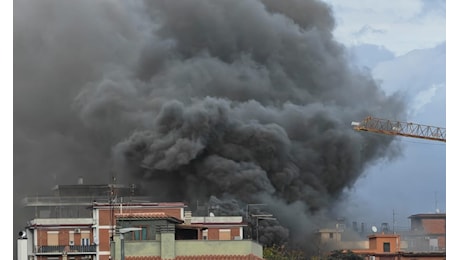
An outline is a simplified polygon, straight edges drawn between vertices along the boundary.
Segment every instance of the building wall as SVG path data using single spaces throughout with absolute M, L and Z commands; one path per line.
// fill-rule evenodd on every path
M 129 213 L 158 212 L 162 212 L 168 215 L 181 219 L 183 218 L 182 214 L 183 210 L 180 206 L 173 208 L 160 207 L 150 206 L 123 206 L 115 205 L 112 212 L 111 207 L 106 207 L 96 208 L 94 214 L 97 218 L 98 231 L 99 249 L 99 260 L 109 260 L 110 250 L 111 224 L 115 226 L 115 223 L 111 223 L 116 221 L 115 216 L 112 221 L 112 214 L 125 213 L 131 212 Z
M 427 237 L 430 239 L 437 239 L 437 249 L 433 249 L 446 251 L 446 220 L 445 215 L 427 214 L 429 215 L 421 215 L 411 218 L 411 229 L 414 233 L 412 236 L 412 240 L 411 249 L 417 249 L 432 250 L 430 243 L 426 238 Z
M 241 234 L 241 228 L 232 226 L 233 227 L 218 226 L 220 227 L 208 227 L 208 240 L 223 240 L 222 236 L 221 231 L 228 230 L 230 231 L 230 238 L 228 239 L 223 239 L 226 240 L 234 240 L 236 236 L 237 237 L 242 237 L 243 234 Z
M 251 254 L 262 257 L 263 253 L 262 246 L 252 241 L 245 240 L 237 241 L 214 241 L 192 240 L 175 240 L 175 253 L 176 257 L 183 256 L 217 255 L 239 255 L 243 256 Z M 161 256 L 161 241 L 125 241 L 125 256 Z M 119 258 L 119 253 L 121 249 L 118 245 L 117 248 L 117 255 Z M 119 240 L 117 237 L 117 243 Z
M 218 226 L 207 226 L 208 228 L 206 232 L 204 233 L 207 233 L 207 240 L 237 240 L 237 237 L 242 238 L 243 236 L 242 231 L 242 227 L 236 226 L 230 226 L 220 225 Z M 231 231 L 229 232 L 227 234 L 227 231 Z
M 428 234 L 445 234 L 446 232 L 446 220 L 444 219 L 423 219 L 422 222 L 423 228 L 424 226 L 424 231 Z
M 390 244 L 390 248 L 389 252 L 395 252 L 399 251 L 397 247 L 397 238 L 395 237 L 377 237 L 377 238 L 369 240 L 369 248 L 375 251 L 376 252 L 384 252 L 384 243 L 388 243 Z
M 124 213 L 138 213 L 151 212 L 149 213 L 161 212 L 165 213 L 165 214 L 179 219 L 183 219 L 182 212 L 182 208 L 165 208 L 157 207 L 159 208 L 149 207 L 141 207 L 143 206 L 135 207 L 124 206 L 122 207 L 116 206 L 113 210 L 113 214 Z M 98 209 L 99 219 L 99 225 L 110 225 L 111 223 L 112 211 L 108 208 L 102 208 Z
M 399 258 L 395 258 L 395 260 L 397 259 L 397 260 L 401 259 L 402 260 L 446 260 L 446 256 L 416 256 L 418 257 L 410 256 L 402 256 Z
M 57 245 L 70 245 L 70 237 L 74 236 L 73 237 L 74 245 L 82 245 L 81 240 L 83 238 L 89 238 L 89 244 L 93 243 L 93 237 L 91 229 L 84 229 L 80 228 L 80 232 L 75 234 L 75 228 L 66 228 L 52 227 L 50 228 L 37 228 L 37 246 L 48 246 L 51 241 L 48 241 L 49 233 L 57 234 L 58 238 L 58 242 Z
M 261 257 L 263 254 L 263 250 L 261 245 L 249 240 L 217 241 L 212 241 L 194 240 L 196 241 L 188 240 L 177 240 L 176 243 L 176 256 L 182 256 L 205 255 L 246 255 L 253 254 Z
M 438 239 L 438 245 L 439 249 L 445 251 L 446 249 L 446 237 L 445 235 L 443 236 L 439 236 Z
M 208 240 L 219 240 L 219 229 L 217 228 L 209 228 L 208 231 Z
M 125 256 L 160 256 L 161 254 L 161 242 L 157 240 L 152 240 L 150 241 L 125 241 Z M 121 248 L 117 247 L 116 248 L 116 254 L 120 253 Z M 146 243 L 148 243 L 148 246 L 146 246 Z

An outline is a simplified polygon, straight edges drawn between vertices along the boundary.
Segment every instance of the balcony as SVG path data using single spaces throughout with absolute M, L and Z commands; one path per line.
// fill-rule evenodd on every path
M 65 253 L 65 254 L 69 255 L 88 254 L 96 254 L 96 245 L 57 245 L 55 246 L 36 246 L 34 252 L 37 255 L 61 255 Z

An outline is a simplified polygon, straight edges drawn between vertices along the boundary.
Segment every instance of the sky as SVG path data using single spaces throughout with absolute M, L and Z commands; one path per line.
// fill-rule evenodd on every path
M 379 1 L 341 1 L 327 0 L 333 7 L 338 22 L 335 34 L 338 39 L 351 48 L 365 44 L 384 46 L 377 50 L 373 48 L 375 61 L 367 56 L 367 63 L 371 65 L 374 76 L 383 79 L 383 86 L 389 94 L 398 89 L 407 89 L 414 96 L 410 101 L 412 120 L 417 123 L 443 127 L 447 126 L 448 133 L 457 133 L 458 127 L 454 114 L 458 105 L 455 99 L 455 87 L 458 83 L 453 68 L 458 58 L 458 52 L 455 47 L 458 39 L 452 32 L 458 18 L 454 11 L 457 5 L 455 1 L 447 1 L 447 9 L 445 1 L 401 1 L 397 2 Z M 410 224 L 406 217 L 411 214 L 440 211 L 445 212 L 449 208 L 449 219 L 455 219 L 459 216 L 455 200 L 458 196 L 458 188 L 456 180 L 458 169 L 455 156 L 459 136 L 449 135 L 449 144 L 420 142 L 416 139 L 400 138 L 404 145 L 404 156 L 392 162 L 383 162 L 369 170 L 362 179 L 357 182 L 351 196 L 357 202 L 352 210 L 366 210 L 379 212 L 373 215 L 373 222 L 378 228 L 380 222 L 387 222 L 391 225 L 396 218 L 396 226 L 406 226 Z M 438 73 L 442 72 L 442 60 L 425 51 L 443 42 L 448 38 L 446 62 L 446 80 L 443 84 Z M 450 235 L 458 232 L 458 225 L 448 225 L 448 245 L 454 246 L 456 238 Z M 410 77 L 399 76 L 402 71 L 413 73 Z M 375 194 L 388 194 L 388 189 L 394 194 L 389 196 L 376 197 Z M 422 79 L 432 84 L 423 86 L 417 79 Z M 444 99 L 440 94 L 442 89 L 448 93 Z M 372 51 L 362 52 L 372 56 Z M 418 89 L 413 89 L 415 81 Z M 415 63 L 407 63 L 412 59 Z M 389 67 L 396 66 L 392 71 Z M 420 56 L 427 56 L 422 60 Z M 446 11 L 448 19 L 446 24 Z M 448 110 L 443 112 L 445 106 Z M 379 59 L 384 61 L 379 64 Z
M 445 94 L 446 89 L 445 70 L 445 49 L 438 47 L 446 42 L 446 1 L 423 1 L 415 0 L 394 2 L 382 1 L 344 1 L 326 0 L 333 8 L 337 23 L 334 34 L 338 40 L 364 56 L 368 62 L 360 65 L 369 65 L 374 77 L 382 81 L 382 88 L 389 94 L 400 92 L 406 93 L 409 110 L 408 122 L 441 127 L 446 127 L 445 110 L 446 103 Z M 395 159 L 381 162 L 370 168 L 356 184 L 351 196 L 356 202 L 354 210 L 363 211 L 368 210 L 373 225 L 379 226 L 381 222 L 395 223 L 395 227 L 409 227 L 408 216 L 420 213 L 446 212 L 446 159 L 446 144 L 401 137 L 396 141 L 401 143 L 403 155 Z M 375 58 L 371 63 L 369 55 Z
M 444 41 L 446 37 L 445 23 L 446 21 L 446 1 L 414 0 L 403 1 L 399 3 L 388 1 L 362 0 L 355 1 L 324 0 L 333 6 L 337 23 L 337 27 L 334 33 L 338 40 L 347 45 L 368 44 L 382 45 L 387 49 L 399 56 L 416 49 L 421 49 L 430 48 Z
M 445 30 L 446 8 L 444 1 L 403 1 L 391 4 L 380 1 L 328 1 L 333 7 L 336 23 L 334 34 L 337 40 L 350 48 L 350 55 L 355 55 L 356 63 L 362 66 L 368 65 L 373 75 L 381 80 L 381 85 L 387 93 L 403 91 L 406 95 L 410 110 L 409 119 L 427 125 L 443 126 L 447 123 L 443 115 L 446 98 L 443 94 L 446 89 L 446 81 L 439 81 L 439 75 L 431 76 L 429 86 L 419 83 L 410 85 L 411 79 L 419 77 L 427 77 L 427 73 L 432 67 L 413 69 L 417 66 L 406 67 L 416 61 L 432 61 L 441 62 L 436 55 L 437 51 L 442 53 L 442 44 L 446 38 Z M 445 144 L 421 141 L 416 139 L 398 138 L 400 156 L 388 161 L 379 162 L 367 170 L 349 191 L 348 197 L 352 203 L 347 203 L 343 211 L 355 216 L 352 212 L 367 213 L 372 219 L 371 224 L 378 225 L 382 222 L 391 222 L 394 212 L 397 219 L 396 226 L 408 226 L 407 217 L 411 214 L 434 211 L 437 207 L 444 213 L 446 209 L 446 179 L 443 175 L 446 170 L 445 161 Z M 66 152 L 73 153 L 81 151 L 75 140 L 65 140 L 59 135 L 52 135 L 45 141 L 51 151 L 60 141 L 65 141 Z M 90 106 L 97 103 L 89 103 L 81 112 L 88 124 L 92 123 L 96 118 L 94 113 L 98 109 Z M 112 50 L 96 44 L 100 52 L 89 53 L 97 58 L 101 58 Z M 98 83 L 97 79 L 91 83 L 102 91 L 106 88 L 112 88 L 105 80 Z M 134 50 L 139 47 L 136 42 L 132 45 L 121 36 L 121 44 L 114 47 L 121 48 L 132 46 Z M 129 52 L 113 60 L 123 60 L 124 65 L 129 66 L 132 60 L 127 59 Z M 52 170 L 68 171 L 69 165 L 62 164 Z M 81 98 L 90 97 L 96 93 L 82 92 Z M 91 160 L 86 158 L 73 162 L 77 165 Z M 5 71 L 10 77 L 13 73 L 7 70 L 12 68 L 7 63 Z M 58 29 L 51 28 L 45 32 L 51 35 Z M 36 151 L 35 146 L 31 146 L 25 153 Z M 7 138 L 6 143 L 13 147 L 12 138 Z M 91 157 L 98 150 L 90 150 L 87 157 Z M 92 170 L 97 166 L 89 164 L 86 170 Z M 395 76 L 395 71 L 404 73 L 399 77 Z M 162 161 L 162 168 L 169 161 Z M 406 191 L 410 182 L 411 192 Z M 124 18 L 115 22 L 124 23 Z M 6 162 L 12 162 L 13 158 L 8 159 L 9 154 Z M 57 172 L 53 178 L 60 178 Z M 256 108 L 258 104 L 252 104 L 252 108 Z M 383 196 L 373 196 L 376 194 L 386 194 Z M 129 96 L 134 93 L 122 93 Z M 128 102 L 123 105 L 133 106 Z M 269 129 L 273 134 L 276 129 Z M 360 221 L 369 221 L 364 219 L 356 219 Z M 165 41 L 164 46 L 171 44 Z M 364 59 L 372 57 L 372 61 Z M 196 109 L 204 109 L 198 105 Z M 74 65 L 81 61 L 77 59 Z M 38 159 L 31 164 L 41 161 Z M 12 91 L 5 96 L 12 95 Z

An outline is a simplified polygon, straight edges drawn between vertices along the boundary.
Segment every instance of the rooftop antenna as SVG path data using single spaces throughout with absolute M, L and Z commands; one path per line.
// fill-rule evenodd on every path
M 395 231 L 395 211 L 393 208 L 393 234 L 397 233 Z
M 115 229 L 114 210 L 114 205 L 116 198 L 115 189 L 114 187 L 116 182 L 116 178 L 112 171 L 111 176 L 111 181 L 109 185 L 109 195 L 110 215 L 110 225 L 111 231 L 110 240 L 113 241 L 113 237 L 115 233 Z
M 438 207 L 437 194 L 436 190 L 435 192 L 435 211 L 436 213 L 440 213 L 440 211 Z

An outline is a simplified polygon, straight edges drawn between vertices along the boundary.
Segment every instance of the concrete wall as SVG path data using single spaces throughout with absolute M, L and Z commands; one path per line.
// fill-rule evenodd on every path
M 161 254 L 161 242 L 157 240 L 137 241 L 126 241 L 125 239 L 125 256 L 160 256 Z M 116 253 L 119 254 L 120 250 Z
M 248 240 L 232 241 L 210 241 L 188 240 L 190 241 L 182 240 L 178 240 L 176 243 L 176 255 L 179 256 L 202 255 L 244 255 L 253 254 L 262 257 L 263 255 L 263 250 L 261 245 Z
M 262 258 L 263 254 L 263 250 L 261 245 L 248 240 L 232 241 L 221 241 L 187 240 L 175 240 L 175 256 L 210 255 L 244 255 L 253 254 Z M 125 241 L 125 256 L 161 256 L 161 241 Z M 119 259 L 120 255 L 120 247 L 116 246 L 117 256 L 115 259 Z M 118 244 L 119 244 L 119 240 L 117 239 Z

